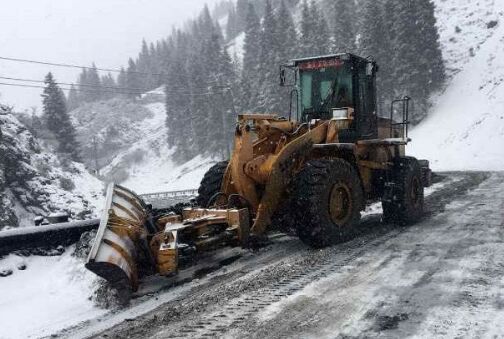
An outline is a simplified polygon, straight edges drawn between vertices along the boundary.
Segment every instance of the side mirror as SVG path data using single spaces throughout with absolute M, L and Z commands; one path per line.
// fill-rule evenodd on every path
M 286 74 L 285 69 L 281 69 L 280 72 L 280 86 L 285 86 L 286 78 Z
M 368 62 L 366 66 L 366 75 L 370 77 L 371 76 L 373 75 L 374 67 L 374 63 L 372 62 Z

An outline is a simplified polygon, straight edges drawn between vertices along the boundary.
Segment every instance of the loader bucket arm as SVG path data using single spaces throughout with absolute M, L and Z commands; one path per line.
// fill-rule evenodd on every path
M 94 243 L 87 259 L 86 268 L 110 282 L 115 287 L 119 289 L 127 288 L 136 291 L 138 287 L 137 261 L 139 245 L 146 241 L 147 230 L 145 229 L 147 221 L 147 206 L 137 195 L 123 187 L 110 183 L 107 190 L 106 203 Z
M 325 122 L 287 144 L 273 160 L 267 184 L 259 205 L 254 223 L 251 229 L 252 235 L 262 235 L 271 223 L 271 218 L 278 206 L 281 198 L 286 188 L 294 176 L 296 171 L 302 164 L 303 159 L 309 154 L 314 144 L 322 143 L 326 139 L 328 122 Z

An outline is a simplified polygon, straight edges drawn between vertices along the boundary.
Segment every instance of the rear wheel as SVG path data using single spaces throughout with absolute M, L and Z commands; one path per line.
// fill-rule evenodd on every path
M 398 160 L 394 167 L 393 178 L 393 182 L 389 183 L 386 193 L 382 202 L 383 210 L 383 217 L 385 221 L 392 222 L 399 224 L 411 224 L 420 220 L 423 214 L 424 200 L 424 188 L 421 168 L 419 162 L 414 158 L 405 157 Z
M 297 231 L 298 235 L 303 242 L 313 247 L 319 248 L 340 242 L 349 234 L 360 219 L 360 212 L 364 201 L 363 192 L 359 176 L 351 164 L 341 159 L 322 159 L 309 161 L 297 176 L 294 191 L 294 195 Z
M 221 188 L 224 176 L 228 165 L 228 161 L 223 161 L 217 163 L 208 170 L 204 176 L 200 184 L 198 191 L 198 196 L 196 200 L 197 205 L 201 207 L 208 207 L 211 199 L 215 198 L 218 193 L 221 192 Z

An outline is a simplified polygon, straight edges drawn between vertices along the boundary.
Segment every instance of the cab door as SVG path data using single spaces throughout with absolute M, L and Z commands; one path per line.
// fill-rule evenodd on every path
M 358 95 L 358 99 L 356 116 L 357 120 L 357 131 L 360 139 L 374 139 L 378 137 L 377 122 L 376 99 L 376 68 L 373 63 L 365 61 L 358 63 L 357 81 Z

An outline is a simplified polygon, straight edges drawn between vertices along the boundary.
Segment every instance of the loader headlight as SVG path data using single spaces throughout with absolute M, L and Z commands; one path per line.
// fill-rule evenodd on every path
M 335 119 L 339 120 L 342 119 L 348 119 L 348 111 L 345 107 L 345 109 L 333 109 L 332 112 L 332 118 Z

